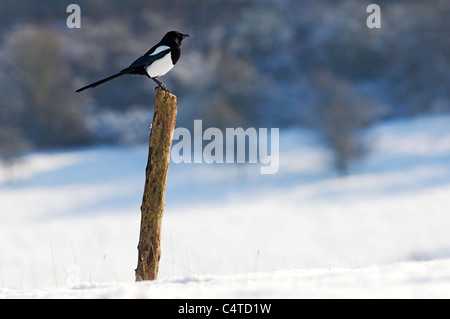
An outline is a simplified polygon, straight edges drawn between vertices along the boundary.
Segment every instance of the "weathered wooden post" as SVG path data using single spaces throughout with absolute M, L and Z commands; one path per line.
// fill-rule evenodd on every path
M 156 102 L 152 126 L 149 141 L 149 148 L 148 161 L 146 169 L 146 178 L 142 204 L 141 209 L 141 216 L 140 237 L 138 247 L 138 264 L 135 271 L 136 281 L 151 280 L 157 279 L 160 258 L 161 256 L 161 228 L 163 215 L 165 204 L 164 200 L 165 196 L 166 182 L 169 166 L 171 145 L 176 122 L 177 110 L 177 99 L 175 95 L 158 88 L 156 98 Z

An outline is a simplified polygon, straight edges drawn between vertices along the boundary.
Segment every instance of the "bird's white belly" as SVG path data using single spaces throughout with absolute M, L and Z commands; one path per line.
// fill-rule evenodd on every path
M 146 72 L 150 77 L 154 78 L 165 75 L 168 72 L 172 69 L 174 65 L 173 65 L 171 57 L 171 54 L 166 54 L 164 57 L 154 62 L 146 68 Z

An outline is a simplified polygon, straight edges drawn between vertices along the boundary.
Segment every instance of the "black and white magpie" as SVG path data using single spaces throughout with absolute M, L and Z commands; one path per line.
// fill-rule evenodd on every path
M 167 91 L 165 85 L 157 79 L 157 78 L 166 74 L 172 69 L 179 59 L 181 54 L 181 46 L 182 40 L 190 36 L 187 34 L 183 34 L 176 31 L 169 31 L 162 39 L 159 43 L 154 46 L 146 53 L 133 62 L 130 66 L 122 70 L 118 73 L 93 83 L 77 90 L 76 92 L 80 92 L 86 89 L 95 87 L 106 82 L 123 75 L 130 74 L 146 75 L 158 84 L 158 86 Z

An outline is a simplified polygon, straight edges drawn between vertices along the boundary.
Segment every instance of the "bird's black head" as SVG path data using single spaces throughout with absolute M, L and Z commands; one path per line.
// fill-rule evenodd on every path
M 170 31 L 165 35 L 161 41 L 162 44 L 166 45 L 175 44 L 179 46 L 181 46 L 181 44 L 182 40 L 190 36 L 187 34 L 183 34 L 177 31 Z

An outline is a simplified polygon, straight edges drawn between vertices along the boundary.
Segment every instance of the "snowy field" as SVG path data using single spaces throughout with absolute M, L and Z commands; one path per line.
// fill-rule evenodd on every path
M 322 148 L 314 135 L 304 131 L 280 132 L 280 169 L 277 175 L 260 175 L 258 165 L 241 165 L 171 164 L 166 195 L 166 207 L 163 224 L 163 245 L 159 281 L 134 284 L 134 270 L 136 266 L 141 204 L 148 147 L 100 147 L 67 151 L 28 154 L 9 169 L 1 168 L 0 177 L 0 298 L 386 298 L 450 298 L 450 116 L 436 116 L 384 123 L 371 129 L 365 137 L 371 141 L 372 151 L 365 159 L 353 165 L 349 177 L 339 177 L 330 170 L 330 154 Z

